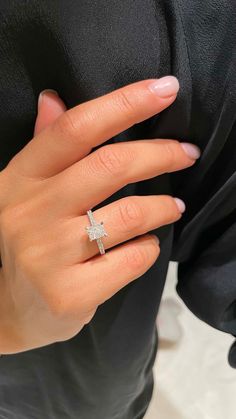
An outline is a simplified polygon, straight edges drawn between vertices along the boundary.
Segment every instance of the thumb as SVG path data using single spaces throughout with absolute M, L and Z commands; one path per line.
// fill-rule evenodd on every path
M 38 114 L 35 122 L 34 135 L 36 135 L 49 125 L 55 121 L 60 115 L 66 111 L 66 107 L 63 101 L 61 100 L 56 91 L 50 89 L 46 89 L 41 92 L 38 99 Z

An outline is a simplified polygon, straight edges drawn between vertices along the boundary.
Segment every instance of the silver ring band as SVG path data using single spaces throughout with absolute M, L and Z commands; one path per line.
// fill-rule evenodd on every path
M 88 216 L 91 224 L 90 226 L 85 227 L 87 233 L 90 241 L 96 240 L 97 242 L 100 253 L 101 254 L 105 254 L 105 250 L 102 242 L 101 237 L 108 236 L 104 228 L 103 221 L 101 223 L 97 223 L 94 218 L 93 215 L 92 210 L 88 210 L 87 213 Z

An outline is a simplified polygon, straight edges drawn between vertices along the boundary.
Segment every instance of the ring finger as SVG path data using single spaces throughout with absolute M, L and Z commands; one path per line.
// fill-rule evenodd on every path
M 124 197 L 101 208 L 93 212 L 94 219 L 99 223 L 103 220 L 105 232 L 108 234 L 102 238 L 104 248 L 108 249 L 135 237 L 146 233 L 159 227 L 179 220 L 184 210 L 179 200 L 167 195 L 150 195 L 146 196 L 136 196 Z M 65 264 L 75 264 L 83 262 L 100 253 L 96 240 L 90 241 L 85 228 L 90 225 L 88 217 L 89 216 L 85 215 L 68 220 L 66 229 L 68 236 L 64 234 L 63 239 L 64 244 L 67 249 L 62 251 L 62 255 L 57 256 L 65 260 Z

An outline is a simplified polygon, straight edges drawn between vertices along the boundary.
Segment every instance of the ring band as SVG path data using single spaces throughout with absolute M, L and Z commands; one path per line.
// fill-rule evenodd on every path
M 86 227 L 85 228 L 89 237 L 90 242 L 91 241 L 96 240 L 99 248 L 100 254 L 105 254 L 105 250 L 102 242 L 101 237 L 108 236 L 104 228 L 103 221 L 101 223 L 97 223 L 94 218 L 93 215 L 92 210 L 88 210 L 87 212 L 91 225 Z

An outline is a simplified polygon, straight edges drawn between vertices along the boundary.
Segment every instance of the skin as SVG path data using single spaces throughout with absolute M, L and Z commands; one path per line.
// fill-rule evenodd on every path
M 147 88 L 151 80 L 145 80 L 128 85 L 110 93 L 67 110 L 60 97 L 52 93 L 45 93 L 39 105 L 33 138 L 9 163 L 0 174 L 0 245 L 2 264 L 0 279 L 1 304 L 0 311 L 0 353 L 7 354 L 21 352 L 72 338 L 91 320 L 99 306 L 127 284 L 143 275 L 156 261 L 160 252 L 159 244 L 148 231 L 179 220 L 182 215 L 173 197 L 167 195 L 133 196 L 120 199 L 95 211 L 94 218 L 98 221 L 103 221 L 108 236 L 102 239 L 107 253 L 101 256 L 96 241 L 90 242 L 84 228 L 90 224 L 85 210 L 92 208 L 125 185 L 192 166 L 196 160 L 188 157 L 177 140 L 157 139 L 136 141 L 105 145 L 92 152 L 93 147 L 103 144 L 109 138 L 165 109 L 174 102 L 176 95 L 165 98 L 159 98 Z

